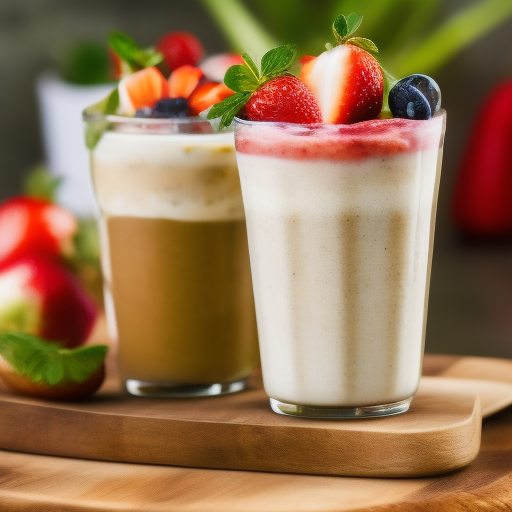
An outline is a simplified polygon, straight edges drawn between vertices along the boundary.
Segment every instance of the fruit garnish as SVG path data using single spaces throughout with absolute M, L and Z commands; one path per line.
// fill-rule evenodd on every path
M 191 115 L 197 115 L 212 106 L 234 95 L 234 91 L 232 90 L 223 83 L 206 82 L 206 83 L 199 85 L 189 97 L 188 100 Z
M 7 331 L 0 333 L 0 376 L 6 385 L 12 390 L 20 394 L 42 398 L 65 400 L 82 398 L 95 392 L 100 386 L 104 378 L 104 361 L 109 348 L 105 345 L 96 345 L 72 349 L 66 349 L 59 344 L 26 334 Z
M 220 128 L 230 125 L 236 115 L 245 107 L 244 112 L 249 120 L 258 120 L 281 121 L 300 123 L 311 123 L 320 122 L 320 112 L 315 99 L 306 87 L 302 88 L 299 80 L 288 72 L 296 58 L 296 45 L 284 45 L 268 51 L 262 58 L 260 70 L 248 54 L 243 55 L 244 64 L 230 67 L 226 73 L 224 83 L 236 93 L 222 102 L 214 105 L 208 114 L 208 119 L 221 118 Z
M 158 68 L 154 67 L 150 67 L 138 71 L 130 75 L 123 78 L 118 85 L 119 97 L 119 108 L 122 114 L 134 115 L 138 108 L 151 107 L 159 100 L 168 96 L 168 82 Z
M 425 75 L 419 74 L 415 74 L 406 77 L 398 81 L 389 92 L 388 101 L 390 110 L 394 117 L 409 119 L 424 120 L 429 119 L 439 110 L 441 103 L 441 93 L 438 84 L 431 78 Z
M 207 79 L 214 82 L 222 82 L 227 71 L 231 66 L 245 63 L 242 56 L 238 54 L 217 54 L 206 58 L 200 65 L 200 67 Z
M 58 341 L 68 348 L 79 346 L 84 342 L 92 330 L 97 314 L 96 307 L 73 274 L 59 264 L 39 256 L 33 255 L 23 257 L 1 267 L 0 272 L 0 330 L 14 330 Z
M 151 117 L 160 118 L 168 118 L 185 117 L 189 109 L 189 105 L 187 100 L 182 97 L 177 98 L 165 98 L 157 102 L 151 110 Z
M 347 16 L 341 15 L 337 17 L 333 25 L 333 30 L 338 46 L 327 45 L 328 50 L 316 58 L 309 59 L 304 63 L 300 77 L 316 98 L 320 107 L 323 122 L 329 124 L 348 124 L 376 118 L 382 110 L 384 85 L 384 75 L 379 62 L 368 52 L 378 52 L 377 46 L 369 39 L 351 36 L 361 24 L 363 16 L 353 13 Z
M 190 95 L 198 85 L 200 81 L 204 76 L 203 71 L 197 67 L 188 65 L 184 65 L 174 70 L 169 77 L 169 98 L 188 98 Z
M 155 47 L 163 56 L 166 63 L 171 71 L 185 65 L 196 66 L 204 55 L 204 49 L 197 37 L 190 33 L 183 31 L 177 31 L 166 34 L 159 39 Z
M 63 256 L 70 256 L 74 251 L 73 238 L 78 228 L 78 223 L 74 215 L 67 210 L 46 200 L 30 197 L 19 196 L 3 202 L 0 206 L 0 265 L 4 265 L 9 262 L 31 254 L 37 254 L 53 259 L 59 259 Z

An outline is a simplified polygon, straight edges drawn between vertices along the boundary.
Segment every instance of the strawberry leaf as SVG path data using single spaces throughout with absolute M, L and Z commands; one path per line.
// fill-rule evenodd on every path
M 246 53 L 242 55 L 242 59 L 243 59 L 245 63 L 257 79 L 259 79 L 260 75 L 258 68 L 251 57 Z
M 57 193 L 63 178 L 51 174 L 45 166 L 38 166 L 30 171 L 24 183 L 24 191 L 25 195 L 54 202 L 56 201 Z
M 270 50 L 262 57 L 261 64 L 261 74 L 266 77 L 273 77 L 289 70 L 295 60 L 297 49 L 295 45 L 287 44 Z
M 253 92 L 258 88 L 259 82 L 249 67 L 245 65 L 234 65 L 229 68 L 226 73 L 224 79 L 224 83 L 231 89 L 236 92 Z
M 49 385 L 56 385 L 70 382 L 81 383 L 90 378 L 101 366 L 104 362 L 108 349 L 106 345 L 97 345 L 65 350 L 59 343 L 51 343 L 30 335 L 7 331 L 0 333 L 0 354 L 13 369 L 33 382 L 43 382 Z
M 378 49 L 374 42 L 369 39 L 365 38 L 358 37 L 354 37 L 347 40 L 346 43 L 352 44 L 361 48 L 369 52 L 376 53 L 378 53 Z

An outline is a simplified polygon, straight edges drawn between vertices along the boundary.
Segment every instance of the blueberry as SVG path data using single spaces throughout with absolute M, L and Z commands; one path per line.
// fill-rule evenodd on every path
M 182 117 L 186 116 L 187 112 L 189 108 L 187 100 L 184 98 L 165 98 L 158 101 L 154 106 L 152 110 L 152 117 L 163 118 L 167 118 Z
M 135 117 L 140 118 L 147 118 L 152 117 L 152 109 L 149 107 L 144 107 L 136 110 Z
M 441 93 L 438 84 L 431 78 L 425 75 L 415 74 L 404 78 L 397 82 L 390 92 L 388 99 L 390 109 L 394 117 L 422 120 L 429 119 L 439 110 L 441 102 Z

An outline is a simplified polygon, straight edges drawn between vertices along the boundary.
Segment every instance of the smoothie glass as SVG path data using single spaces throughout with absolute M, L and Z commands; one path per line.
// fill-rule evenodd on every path
M 233 133 L 212 133 L 210 124 L 199 118 L 165 119 L 147 119 L 100 115 L 84 111 L 86 139 L 101 131 L 101 136 L 91 151 L 91 168 L 95 191 L 100 209 L 99 225 L 107 318 L 112 336 L 118 340 L 118 358 L 121 377 L 129 393 L 144 396 L 203 396 L 229 393 L 241 390 L 257 361 L 257 340 L 245 221 L 234 148 Z
M 248 233 L 264 385 L 274 413 L 322 418 L 347 418 L 391 415 L 406 412 L 418 386 L 421 373 L 436 209 L 445 125 L 445 112 L 425 121 L 398 119 L 375 120 L 351 125 L 313 125 L 236 121 L 235 138 Z

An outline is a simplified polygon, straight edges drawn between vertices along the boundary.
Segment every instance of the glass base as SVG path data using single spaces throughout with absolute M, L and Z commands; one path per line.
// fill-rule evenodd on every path
M 298 405 L 282 402 L 276 399 L 270 398 L 271 409 L 276 413 L 283 415 L 317 419 L 353 419 L 388 416 L 400 414 L 406 412 L 409 408 L 412 398 L 413 397 L 397 402 L 388 404 L 372 406 L 348 407 L 326 407 L 318 406 Z
M 239 392 L 246 387 L 247 380 L 245 379 L 233 382 L 218 384 L 187 384 L 159 383 L 149 382 L 132 379 L 126 379 L 125 384 L 126 390 L 131 394 L 136 396 L 153 397 L 169 397 L 182 398 L 197 397 L 216 396 Z

